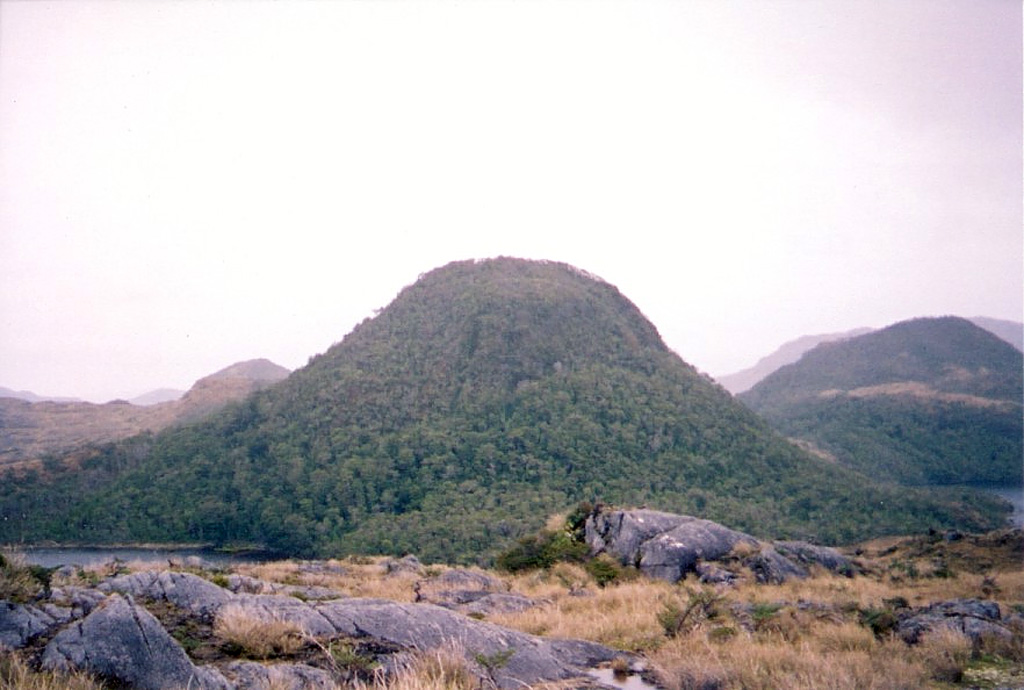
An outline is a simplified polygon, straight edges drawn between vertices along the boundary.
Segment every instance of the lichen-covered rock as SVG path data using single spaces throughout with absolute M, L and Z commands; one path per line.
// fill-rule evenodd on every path
M 216 670 L 194 666 L 183 650 L 152 615 L 129 599 L 116 594 L 111 596 L 84 619 L 59 632 L 47 646 L 42 657 L 43 668 L 51 670 L 83 670 L 139 690 L 168 690 L 185 687 L 206 690 L 230 690 L 230 684 Z
M 0 649 L 20 649 L 35 637 L 47 632 L 71 619 L 71 610 L 52 606 L 41 606 L 21 604 L 0 600 Z
M 232 600 L 233 593 L 203 578 L 187 573 L 162 571 L 158 572 L 149 571 L 115 577 L 100 584 L 97 588 L 105 592 L 115 592 L 167 602 L 210 620 L 220 607 Z

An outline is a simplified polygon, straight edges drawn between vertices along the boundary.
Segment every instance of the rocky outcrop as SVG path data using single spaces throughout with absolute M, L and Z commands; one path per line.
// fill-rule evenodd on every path
M 958 599 L 933 604 L 914 611 L 902 617 L 896 627 L 896 634 L 907 644 L 916 644 L 927 634 L 944 628 L 963 633 L 977 646 L 986 636 L 1007 640 L 1012 639 L 1012 633 L 1003 623 L 999 607 L 996 603 L 974 599 Z
M 150 613 L 130 598 L 112 595 L 83 620 L 59 632 L 46 647 L 42 659 L 43 668 L 65 670 L 84 670 L 127 686 L 147 690 L 161 690 L 186 687 L 210 690 L 229 690 L 230 686 L 224 677 L 215 670 L 194 666 L 182 648 Z
M 747 534 L 733 530 L 708 520 L 644 509 L 634 510 L 598 510 L 587 518 L 585 525 L 585 539 L 592 555 L 607 553 L 625 565 L 632 565 L 648 576 L 674 582 L 693 572 L 706 581 L 729 583 L 736 575 L 720 564 L 711 569 L 706 564 L 724 561 L 739 563 L 751 569 L 758 581 L 775 583 L 808 576 L 807 566 L 819 565 L 833 572 L 852 572 L 853 564 L 834 549 L 800 542 L 764 543 Z
M 0 649 L 15 649 L 23 647 L 32 639 L 47 632 L 71 619 L 71 613 L 69 609 L 57 607 L 51 604 L 40 607 L 4 601 L 0 601 Z
M 143 572 L 113 577 L 93 587 L 55 587 L 30 605 L 0 601 L 0 646 L 17 649 L 32 645 L 40 651 L 41 665 L 47 669 L 84 670 L 121 687 L 150 689 L 179 688 L 254 690 L 276 687 L 298 690 L 330 688 L 355 679 L 346 675 L 357 672 L 337 665 L 329 650 L 332 645 L 353 645 L 373 651 L 366 663 L 378 663 L 385 673 L 404 667 L 411 653 L 447 649 L 463 655 L 468 669 L 480 675 L 482 682 L 509 689 L 543 682 L 585 677 L 588 668 L 623 655 L 599 644 L 570 640 L 551 640 L 508 629 L 464 615 L 536 605 L 527 598 L 507 591 L 503 581 L 480 571 L 453 570 L 425 581 L 425 589 L 452 608 L 432 604 L 349 598 L 306 600 L 287 595 L 276 586 L 253 578 L 226 578 L 228 589 L 189 572 Z M 302 636 L 297 653 L 269 664 L 230 657 L 215 634 L 220 621 L 231 616 L 244 621 L 293 624 Z M 206 651 L 193 661 L 174 637 L 205 639 Z
M 220 607 L 234 598 L 231 592 L 205 579 L 189 573 L 163 571 L 159 572 L 148 571 L 116 577 L 99 585 L 98 590 L 105 592 L 113 592 L 170 603 L 180 608 L 207 619 L 211 618 Z
M 438 576 L 416 582 L 415 589 L 417 602 L 430 603 L 464 613 L 480 616 L 484 616 L 494 613 L 518 612 L 536 606 L 537 602 L 522 595 L 508 592 L 507 587 L 501 580 L 483 572 L 461 569 L 447 570 Z

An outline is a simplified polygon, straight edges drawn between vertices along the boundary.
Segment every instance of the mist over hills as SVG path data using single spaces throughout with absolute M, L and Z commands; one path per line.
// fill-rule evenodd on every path
M 795 363 L 778 369 L 739 398 L 784 434 L 812 444 L 846 466 L 903 484 L 1020 483 L 1022 476 L 1022 395 L 1022 353 L 1010 344 L 963 318 L 946 317 L 909 320 L 850 340 L 819 345 Z
M 452 263 L 421 276 L 380 313 L 281 382 L 196 423 L 122 441 L 76 457 L 77 470 L 23 477 L 0 487 L 0 510 L 33 518 L 0 523 L 0 541 L 18 533 L 27 538 L 90 541 L 191 541 L 263 544 L 290 554 L 415 553 L 428 560 L 484 561 L 515 538 L 538 527 L 549 514 L 588 499 L 654 507 L 708 517 L 757 534 L 838 541 L 936 526 L 982 529 L 998 525 L 1003 515 L 1001 503 L 971 493 L 939 494 L 878 485 L 863 476 L 803 452 L 770 430 L 767 424 L 667 348 L 653 325 L 612 285 L 565 264 L 504 259 Z

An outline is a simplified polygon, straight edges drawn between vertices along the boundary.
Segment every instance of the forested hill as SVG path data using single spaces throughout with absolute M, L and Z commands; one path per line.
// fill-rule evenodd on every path
M 811 442 L 846 465 L 871 474 L 911 484 L 946 484 L 968 482 L 1021 482 L 1022 432 L 1022 353 L 1002 339 L 962 318 L 945 317 L 909 320 L 847 341 L 822 345 L 804 355 L 800 361 L 776 371 L 739 398 L 772 423 L 781 433 Z
M 497 259 L 454 263 L 421 276 L 378 315 L 284 381 L 203 422 L 109 446 L 76 460 L 82 471 L 28 477 L 0 485 L 0 509 L 14 520 L 0 521 L 0 540 L 167 541 L 257 542 L 292 554 L 415 553 L 424 558 L 449 561 L 486 560 L 517 537 L 538 527 L 550 513 L 589 499 L 702 515 L 760 535 L 840 541 L 942 525 L 979 530 L 997 525 L 1002 516 L 998 503 L 970 494 L 943 495 L 878 486 L 861 476 L 812 457 L 780 438 L 759 418 L 667 349 L 653 326 L 615 287 L 565 264 Z

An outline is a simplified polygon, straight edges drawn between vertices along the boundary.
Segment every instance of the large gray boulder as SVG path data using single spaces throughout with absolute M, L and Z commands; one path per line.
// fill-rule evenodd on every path
M 622 654 L 601 645 L 586 642 L 548 640 L 466 617 L 444 608 L 428 604 L 405 604 L 382 600 L 351 599 L 317 604 L 316 609 L 332 622 L 337 632 L 355 637 L 368 637 L 394 644 L 404 648 L 424 651 L 443 648 L 459 649 L 471 664 L 482 665 L 499 688 L 518 688 L 543 682 L 581 677 L 590 666 L 609 661 Z
M 230 690 L 230 685 L 217 671 L 194 666 L 184 651 L 151 614 L 130 599 L 114 594 L 84 619 L 59 632 L 45 648 L 42 658 L 43 669 L 65 671 L 82 670 L 140 690 L 168 690 L 187 687 L 199 690 Z
M 807 565 L 818 563 L 835 572 L 849 572 L 852 568 L 850 561 L 834 550 L 801 542 L 778 542 L 775 546 L 761 542 L 752 536 L 700 518 L 642 509 L 638 510 L 598 510 L 587 518 L 585 525 L 585 538 L 592 555 L 608 553 L 625 565 L 632 565 L 648 576 L 674 582 L 694 572 L 703 580 L 726 584 L 735 580 L 736 574 L 718 567 L 709 568 L 707 564 L 721 561 L 742 563 L 750 568 L 759 582 L 781 583 L 791 578 L 802 578 L 808 575 Z
M 695 572 L 698 561 L 717 561 L 730 554 L 738 544 L 744 543 L 757 550 L 759 543 L 752 537 L 707 520 L 693 518 L 642 543 L 640 547 L 639 570 L 648 576 L 673 582 L 678 581 L 688 573 Z
M 98 589 L 105 592 L 117 592 L 135 597 L 167 602 L 208 620 L 212 618 L 219 608 L 233 599 L 233 593 L 207 580 L 189 573 L 164 571 L 158 572 L 149 571 L 115 577 L 98 585 Z
M 688 516 L 684 516 L 644 509 L 628 511 L 599 511 L 589 516 L 585 523 L 585 541 L 593 554 L 605 552 L 615 557 L 624 565 L 639 565 L 640 549 L 645 542 L 680 525 L 698 519 Z

